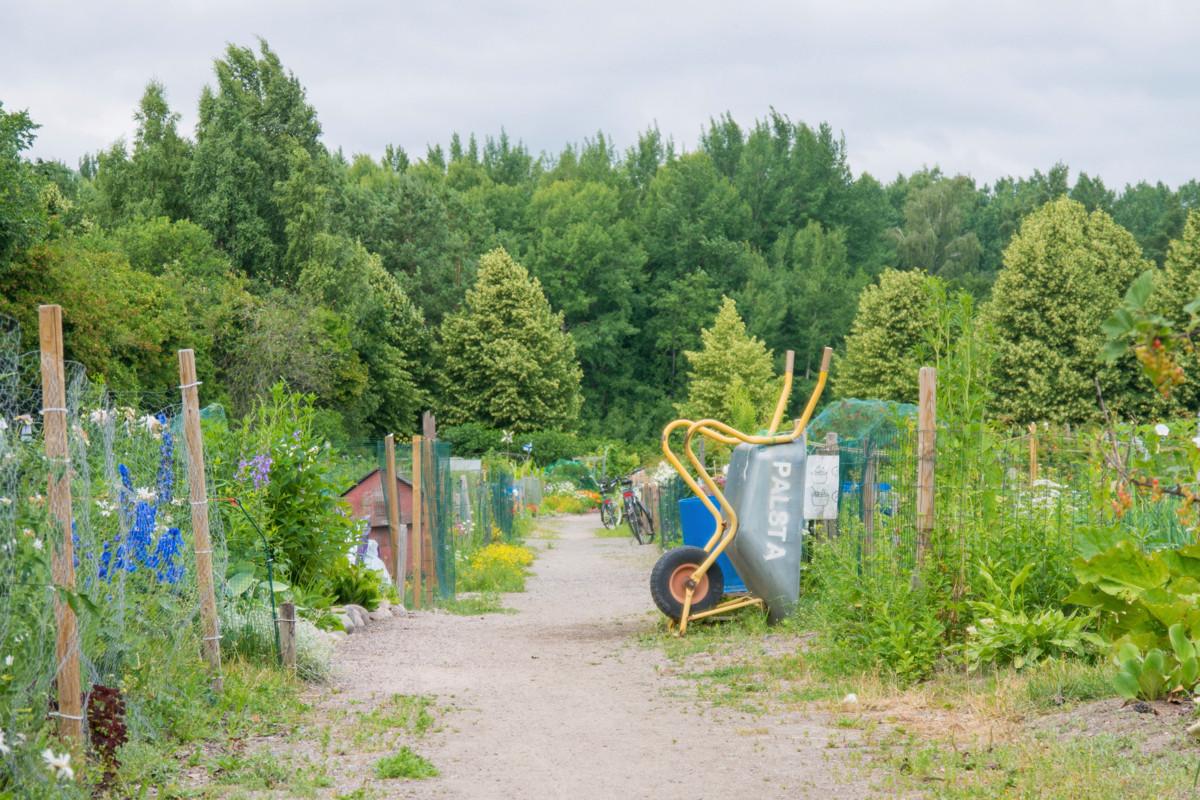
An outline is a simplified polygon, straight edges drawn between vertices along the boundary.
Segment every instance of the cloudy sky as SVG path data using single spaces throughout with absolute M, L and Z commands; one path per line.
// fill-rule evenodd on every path
M 533 0 L 529 2 L 341 2 L 193 0 L 113 3 L 0 0 L 0 100 L 7 109 L 27 109 L 42 126 L 33 155 L 76 163 L 79 156 L 132 133 L 132 112 L 148 79 L 160 79 L 190 132 L 199 93 L 227 43 L 252 44 L 262 35 L 306 86 L 330 147 L 379 155 L 389 142 L 421 155 L 427 143 L 446 142 L 451 131 L 496 133 L 502 126 L 537 152 L 604 130 L 623 148 L 654 122 L 684 147 L 692 147 L 708 118 L 727 110 L 746 123 L 773 107 L 797 120 L 828 123 L 845 134 L 852 166 L 884 178 L 933 164 L 987 181 L 1006 174 L 1025 174 L 1058 161 L 1104 177 L 1111 186 L 1148 178 L 1176 185 L 1200 174 L 1200 2 L 1177 2 L 902 0 L 793 2 Z

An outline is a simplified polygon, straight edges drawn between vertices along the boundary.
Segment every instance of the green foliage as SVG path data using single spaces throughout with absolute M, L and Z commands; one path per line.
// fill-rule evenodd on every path
M 21 159 L 21 153 L 32 145 L 37 127 L 26 112 L 5 112 L 0 102 L 0 277 L 8 259 L 39 238 L 46 223 L 45 212 L 39 200 L 39 183 L 29 165 Z
M 1190 544 L 1181 547 L 1147 552 L 1118 532 L 1105 529 L 1086 531 L 1079 541 L 1080 556 L 1075 561 L 1074 570 L 1080 586 L 1066 598 L 1066 602 L 1099 610 L 1102 634 L 1113 643 L 1130 642 L 1146 650 L 1170 645 L 1169 628 L 1180 623 L 1189 637 L 1200 637 L 1200 545 Z
M 374 770 L 377 777 L 384 779 L 396 779 L 400 778 L 416 780 L 437 777 L 440 773 L 432 763 L 404 745 L 396 754 L 382 758 L 375 762 Z
M 363 565 L 344 559 L 332 568 L 329 574 L 329 586 L 338 603 L 359 605 L 370 611 L 377 609 L 383 598 L 383 588 L 381 578 L 378 572 Z
M 1064 198 L 1048 204 L 1024 219 L 1020 232 L 1005 251 L 1005 265 L 996 282 L 987 313 L 996 333 L 995 389 L 997 410 L 1018 422 L 1039 421 L 1078 422 L 1098 417 L 1094 380 L 1098 381 L 1109 406 L 1124 412 L 1135 408 L 1139 401 L 1136 372 L 1125 365 L 1103 365 L 1100 355 L 1104 337 L 1100 326 L 1118 304 L 1125 290 L 1147 266 L 1134 239 L 1101 210 L 1089 214 L 1080 203 Z
M 276 568 L 294 584 L 307 585 L 330 579 L 330 571 L 343 561 L 360 534 L 359 524 L 350 518 L 348 507 L 337 499 L 342 488 L 332 483 L 328 443 L 317 438 L 313 426 L 315 414 L 312 396 L 289 392 L 280 384 L 274 387 L 269 398 L 259 403 L 235 441 L 231 442 L 225 463 L 229 473 L 227 491 L 232 491 L 259 523 L 276 553 Z M 228 544 L 232 563 L 260 560 L 258 536 L 239 513 L 227 514 Z
M 1168 630 L 1170 649 L 1165 652 L 1157 647 L 1142 651 L 1137 644 L 1130 641 L 1122 643 L 1114 657 L 1114 662 L 1119 669 L 1112 682 L 1120 695 L 1130 700 L 1155 700 L 1167 695 L 1178 693 L 1192 693 L 1200 679 L 1200 643 L 1189 634 L 1182 623 L 1173 623 Z
M 476 285 L 468 292 L 465 310 L 448 316 L 441 326 L 442 377 L 445 421 L 452 424 L 474 421 L 521 432 L 550 427 L 573 427 L 577 421 L 580 403 L 579 388 L 581 373 L 575 358 L 575 346 L 570 336 L 562 331 L 562 315 L 553 313 L 541 290 L 540 283 L 500 248 L 481 258 Z
M 806 626 L 819 632 L 812 656 L 813 663 L 824 672 L 836 676 L 878 671 L 906 684 L 928 678 L 941 658 L 944 646 L 945 625 L 938 616 L 946 603 L 944 587 L 935 581 L 923 581 L 916 585 L 905 571 L 892 572 L 884 556 L 872 560 L 861 575 L 845 551 L 835 547 L 817 547 L 804 577 L 803 602 L 799 617 Z
M 986 566 L 978 567 L 986 598 L 967 602 L 975 620 L 974 626 L 967 628 L 968 637 L 963 645 L 966 664 L 972 669 L 993 665 L 1000 666 L 1010 665 L 1019 670 L 1047 658 L 1085 657 L 1103 645 L 1103 641 L 1095 634 L 1087 630 L 1094 620 L 1095 614 L 1066 614 L 1058 607 L 1043 608 L 1032 612 L 1025 610 L 1028 602 L 1023 595 L 1023 587 L 1037 566 L 1036 562 L 1030 562 L 1015 575 L 1006 587 L 1001 587 Z
M 969 229 L 969 222 L 979 198 L 972 180 L 964 175 L 950 179 L 940 179 L 908 193 L 904 207 L 904 227 L 896 231 L 897 248 L 901 266 L 911 269 L 919 269 L 944 280 L 970 283 L 977 273 L 982 247 L 976 232 Z
M 858 309 L 846 341 L 846 356 L 838 362 L 835 387 L 840 396 L 916 402 L 918 387 L 915 376 L 922 363 L 920 344 L 929 329 L 934 328 L 935 310 L 932 297 L 942 289 L 937 279 L 918 271 L 889 270 L 882 272 L 878 283 L 864 289 L 859 298 Z
M 520 545 L 495 542 L 468 554 L 459 551 L 457 555 L 464 563 L 458 568 L 456 589 L 463 592 L 524 592 L 526 575 L 534 557 L 533 551 Z
M 679 414 L 695 419 L 712 418 L 739 423 L 745 429 L 753 429 L 766 422 L 778 395 L 779 387 L 772 365 L 772 355 L 761 340 L 749 335 L 737 309 L 735 301 L 725 297 L 712 326 L 701 332 L 702 350 L 685 352 L 689 365 L 688 400 L 679 406 Z

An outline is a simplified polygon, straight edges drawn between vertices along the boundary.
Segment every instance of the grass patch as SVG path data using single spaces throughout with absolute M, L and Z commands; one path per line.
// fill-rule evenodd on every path
M 377 776 L 382 779 L 411 779 L 416 780 L 437 777 L 440 773 L 432 763 L 406 746 L 396 753 L 382 758 L 375 763 L 374 769 Z
M 353 746 L 363 748 L 373 743 L 395 738 L 397 734 L 404 733 L 419 737 L 424 735 L 433 727 L 435 720 L 432 712 L 435 706 L 434 697 L 426 695 L 414 695 L 394 694 L 387 702 L 369 711 L 358 713 L 352 737 Z
M 249 737 L 286 733 L 300 724 L 308 708 L 299 698 L 304 684 L 277 669 L 257 665 L 235 658 L 223 663 L 224 689 L 218 696 L 208 689 L 206 674 L 197 669 L 197 685 L 178 685 L 172 697 L 160 699 L 171 702 L 175 710 L 169 736 L 152 739 L 134 739 L 122 747 L 118 754 L 119 765 L 112 796 L 181 796 L 186 793 L 184 767 L 206 766 L 218 782 L 257 787 L 285 786 L 298 792 L 307 792 L 325 780 L 311 769 L 282 768 L 239 751 L 240 742 Z M 209 760 L 201 755 L 205 752 L 217 754 Z
M 901 735 L 883 746 L 892 746 L 890 787 L 896 790 L 922 789 L 930 797 L 958 800 L 985 798 L 1042 798 L 1046 800 L 1132 800 L 1193 797 L 1197 755 L 1184 751 L 1146 754 L 1134 738 L 1105 735 L 1064 740 L 1048 735 L 1026 735 L 1014 741 L 971 748 L 934 742 L 909 735 Z
M 517 610 L 504 607 L 499 592 L 484 592 L 466 597 L 459 597 L 440 601 L 439 607 L 449 613 L 464 616 L 472 616 L 490 614 L 514 614 Z
M 632 533 L 627 522 L 622 523 L 611 529 L 601 526 L 595 532 L 595 536 L 599 538 L 626 538 L 632 540 Z

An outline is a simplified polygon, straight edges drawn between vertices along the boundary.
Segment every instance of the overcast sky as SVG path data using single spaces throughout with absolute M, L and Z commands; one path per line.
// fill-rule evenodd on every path
M 652 123 L 690 149 L 709 118 L 727 110 L 745 124 L 774 107 L 796 120 L 828 123 L 845 134 L 851 165 L 885 179 L 932 164 L 985 181 L 1066 161 L 1075 170 L 1099 173 L 1111 187 L 1143 179 L 1179 184 L 1200 174 L 1200 2 L 921 1 L 825 2 L 550 0 L 527 2 L 337 2 L 196 0 L 112 3 L 0 0 L 0 100 L 8 110 L 26 108 L 42 127 L 32 154 L 76 164 L 80 155 L 132 135 L 132 113 L 148 79 L 161 80 L 190 134 L 201 87 L 212 80 L 212 62 L 229 42 L 251 46 L 262 35 L 307 88 L 331 148 L 377 155 L 393 142 L 420 156 L 428 143 L 447 142 L 451 131 L 495 133 L 502 127 L 536 151 L 553 150 L 603 129 L 622 149 Z

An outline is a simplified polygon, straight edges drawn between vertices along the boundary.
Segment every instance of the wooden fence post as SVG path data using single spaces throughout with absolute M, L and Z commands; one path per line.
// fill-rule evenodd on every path
M 297 663 L 296 636 L 296 617 L 295 604 L 291 602 L 285 602 L 280 605 L 280 615 L 279 624 L 281 657 L 285 669 L 295 672 Z
M 45 453 L 49 464 L 48 503 L 62 538 L 52 553 L 52 578 L 55 585 L 69 591 L 75 589 L 70 461 L 67 437 L 67 414 L 62 332 L 62 308 L 57 305 L 40 305 L 39 312 L 40 360 L 42 383 L 42 409 Z M 77 620 L 74 611 L 57 593 L 55 598 L 56 634 L 56 681 L 60 735 L 78 745 L 83 743 L 83 723 Z
M 385 474 L 386 484 L 385 493 L 388 511 L 388 521 L 392 550 L 393 579 L 402 604 L 404 600 L 407 560 L 407 536 L 401 537 L 395 453 L 395 442 L 393 433 L 385 436 Z
M 935 520 L 934 497 L 935 493 L 936 419 L 936 368 L 925 366 L 919 370 L 918 446 L 917 505 L 917 537 L 916 570 L 913 581 L 918 581 L 930 546 L 930 540 Z
M 433 440 L 437 438 L 436 429 L 436 422 L 435 415 L 429 411 L 424 411 L 422 417 L 422 434 L 426 440 Z
M 193 349 L 182 349 L 178 353 L 184 417 L 183 422 L 188 460 L 188 477 L 194 548 L 203 635 L 202 650 L 210 672 L 214 691 L 220 692 L 223 687 L 221 663 L 219 621 L 215 601 L 212 565 L 212 546 L 210 537 L 205 465 L 198 400 L 198 386 Z
M 1030 435 L 1029 448 L 1029 471 L 1031 484 L 1037 481 L 1039 475 L 1038 452 L 1037 427 L 1036 423 L 1030 423 L 1028 430 Z
M 436 552 L 434 540 L 434 526 L 441 522 L 436 518 L 440 510 L 437 506 L 438 478 L 436 470 L 436 439 L 423 438 L 422 481 L 428 480 L 430 487 L 423 487 L 422 497 L 423 564 L 425 600 L 430 607 L 434 604 L 439 581 L 436 569 Z
M 423 532 L 422 527 L 422 437 L 417 435 L 412 438 L 412 517 L 411 525 L 413 585 L 413 608 L 420 609 L 422 604 L 422 536 Z

